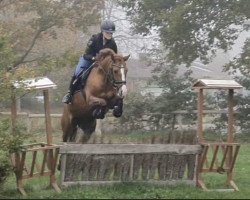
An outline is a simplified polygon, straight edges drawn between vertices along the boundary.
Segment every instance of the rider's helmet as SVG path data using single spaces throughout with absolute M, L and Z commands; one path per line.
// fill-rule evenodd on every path
M 110 20 L 104 20 L 103 22 L 102 20 L 101 27 L 101 31 L 103 32 L 114 33 L 115 31 L 115 26 L 114 22 L 113 22 Z

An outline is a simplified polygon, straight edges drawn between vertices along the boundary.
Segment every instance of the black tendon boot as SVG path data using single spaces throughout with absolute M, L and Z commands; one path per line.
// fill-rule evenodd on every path
M 117 118 L 122 116 L 123 110 L 123 99 L 119 99 L 117 102 L 117 103 L 114 107 L 113 112 L 113 116 L 115 116 Z
M 68 92 L 63 98 L 62 102 L 67 104 L 71 104 L 72 99 L 74 91 L 74 84 L 73 83 L 75 79 L 75 76 L 72 76 L 70 83 Z
M 105 115 L 105 110 L 102 108 L 97 108 L 93 110 L 92 116 L 96 119 L 104 119 Z

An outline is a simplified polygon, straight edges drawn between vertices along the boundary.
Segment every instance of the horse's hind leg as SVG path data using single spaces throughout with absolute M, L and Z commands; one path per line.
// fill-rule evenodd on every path
M 76 132 L 77 128 L 77 125 L 75 121 L 71 116 L 66 110 L 64 110 L 61 120 L 61 125 L 63 133 L 63 134 L 62 138 L 63 142 L 73 141 L 73 140 L 75 137 Z
M 78 140 L 77 138 L 77 143 L 87 143 L 89 140 L 92 134 L 95 130 L 96 126 L 96 121 L 95 119 L 90 122 L 88 122 L 87 126 L 81 127 L 80 131 L 81 129 L 81 132 L 77 134 L 79 134 Z
M 67 141 L 71 142 L 73 141 L 75 142 L 77 130 L 77 127 L 75 126 L 65 126 L 65 132 L 63 132 L 63 142 L 69 142 Z M 57 167 L 57 170 L 60 171 L 61 169 L 62 155 L 60 155 L 59 160 Z
M 73 141 L 75 138 L 77 128 L 73 120 L 67 115 L 66 116 L 63 112 L 63 115 L 61 119 L 61 125 L 63 133 L 62 140 L 63 138 L 63 142 L 66 142 Z M 57 167 L 57 171 L 58 169 L 60 172 L 61 166 L 61 157 L 60 155 L 59 160 Z
M 90 138 L 90 135 L 89 134 L 85 134 L 85 133 L 81 128 L 78 132 L 76 139 L 76 143 L 80 143 L 83 144 L 88 142 Z

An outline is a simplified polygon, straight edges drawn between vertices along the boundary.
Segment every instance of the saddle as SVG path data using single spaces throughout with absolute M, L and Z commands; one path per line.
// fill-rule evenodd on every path
M 76 79 L 73 84 L 74 84 L 75 92 L 75 93 L 80 91 L 80 90 L 84 88 L 86 81 L 90 73 L 93 68 L 93 63 L 90 67 L 85 70 L 82 70 L 82 71 L 78 77 Z

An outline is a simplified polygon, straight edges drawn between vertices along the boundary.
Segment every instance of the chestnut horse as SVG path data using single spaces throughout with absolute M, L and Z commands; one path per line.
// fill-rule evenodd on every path
M 63 142 L 69 142 L 86 143 L 89 139 L 91 135 L 95 130 L 96 126 L 96 121 L 97 117 L 93 113 L 99 113 L 99 118 L 103 119 L 108 111 L 116 106 L 117 102 L 123 98 L 126 91 L 126 75 L 128 70 L 125 62 L 127 61 L 130 55 L 124 57 L 118 54 L 115 54 L 113 50 L 107 48 L 100 51 L 96 57 L 96 61 L 93 66 L 87 79 L 84 87 L 78 92 L 73 95 L 72 104 L 65 104 L 63 114 L 61 119 L 61 123 L 63 134 Z M 76 133 L 79 127 L 80 132 Z

